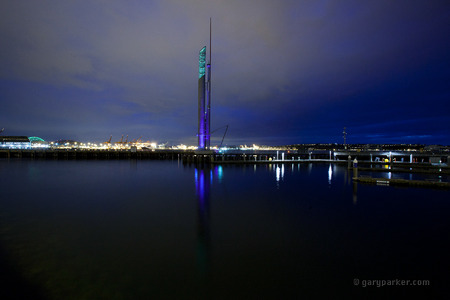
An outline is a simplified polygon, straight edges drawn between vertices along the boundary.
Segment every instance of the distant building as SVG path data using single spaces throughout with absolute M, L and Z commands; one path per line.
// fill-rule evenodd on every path
M 27 139 L 29 139 L 31 143 L 31 147 L 34 148 L 47 148 L 49 147 L 49 143 L 42 139 L 43 138 L 37 137 L 30 137 Z
M 28 137 L 24 136 L 0 136 L 0 149 L 27 149 L 31 148 L 31 142 Z

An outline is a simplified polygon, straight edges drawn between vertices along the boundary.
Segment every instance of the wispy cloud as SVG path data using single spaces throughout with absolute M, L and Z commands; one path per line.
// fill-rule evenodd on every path
M 447 106 L 449 92 L 447 83 L 450 46 L 443 42 L 448 36 L 447 15 L 441 1 L 418 2 L 400 1 L 353 2 L 341 1 L 259 1 L 257 6 L 254 1 L 107 1 L 7 1 L 0 12 L 0 56 L 0 78 L 4 84 L 14 82 L 27 87 L 33 82 L 34 91 L 21 92 L 13 87 L 0 92 L 1 98 L 12 97 L 19 107 L 28 107 L 32 101 L 39 101 L 44 110 L 59 114 L 64 110 L 71 110 L 87 124 L 96 124 L 94 115 L 105 120 L 105 129 L 97 132 L 105 132 L 116 126 L 136 128 L 133 120 L 141 124 L 147 116 L 149 134 L 170 133 L 173 140 L 182 139 L 196 130 L 197 68 L 197 52 L 204 45 L 208 45 L 208 17 L 213 19 L 213 127 L 231 122 L 236 131 L 236 139 L 247 136 L 261 139 L 279 136 L 279 142 L 297 142 L 292 139 L 334 139 L 342 126 L 371 130 L 372 126 L 385 131 L 391 130 L 389 122 L 407 122 L 425 113 L 425 118 L 433 117 L 433 106 L 441 118 L 448 118 L 448 112 L 440 108 Z M 14 127 L 13 118 L 28 123 L 23 113 L 3 110 L 0 114 L 7 126 Z M 49 105 L 45 98 L 61 101 L 61 106 Z M 82 105 L 78 97 L 89 100 L 93 107 Z M 80 132 L 80 137 L 93 138 L 91 132 Z M 76 125 L 58 126 L 64 131 Z M 38 92 L 44 97 L 34 97 Z

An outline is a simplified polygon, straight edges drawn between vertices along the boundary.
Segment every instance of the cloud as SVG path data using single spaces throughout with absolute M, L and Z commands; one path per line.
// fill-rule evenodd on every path
M 337 127 L 350 123 L 361 124 L 388 117 L 411 118 L 422 112 L 416 106 L 430 96 L 437 106 L 443 106 L 449 92 L 445 80 L 448 76 L 450 46 L 442 42 L 448 38 L 446 2 L 377 1 L 373 2 L 347 1 L 237 1 L 192 1 L 6 1 L 0 14 L 0 43 L 7 46 L 0 48 L 0 79 L 6 82 L 33 82 L 39 85 L 39 92 L 62 103 L 62 107 L 76 107 L 87 124 L 92 120 L 89 106 L 78 106 L 74 96 L 81 96 L 91 102 L 107 123 L 139 128 L 147 121 L 148 129 L 173 134 L 173 139 L 187 137 L 186 125 L 196 129 L 196 119 L 198 52 L 203 45 L 208 45 L 210 16 L 213 22 L 213 126 L 231 122 L 237 133 L 254 137 L 269 135 L 287 140 L 304 133 L 307 128 L 321 128 L 323 137 L 330 133 L 320 123 L 328 119 Z M 25 106 L 33 95 L 18 93 L 10 96 Z M 381 116 L 373 112 L 373 107 L 391 107 Z

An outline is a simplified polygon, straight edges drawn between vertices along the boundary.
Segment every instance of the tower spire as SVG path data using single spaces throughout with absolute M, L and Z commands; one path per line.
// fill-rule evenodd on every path
M 211 108 L 211 56 L 212 58 L 211 52 L 212 54 L 211 45 L 211 27 L 212 22 L 210 17 L 210 40 L 209 57 L 209 61 L 207 65 L 206 91 L 206 99 L 205 126 L 205 139 L 206 137 L 205 144 L 205 148 L 210 151 L 210 130 Z
M 210 45 L 209 50 L 209 63 L 211 64 L 212 49 L 211 45 L 213 44 L 211 42 L 212 38 L 211 40 L 212 30 L 212 21 L 210 17 L 210 43 L 209 47 Z

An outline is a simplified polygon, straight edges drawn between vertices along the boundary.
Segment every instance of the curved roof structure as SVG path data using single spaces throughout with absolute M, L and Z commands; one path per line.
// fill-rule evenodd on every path
M 28 137 L 28 139 L 32 142 L 45 142 L 42 138 L 36 137 Z

